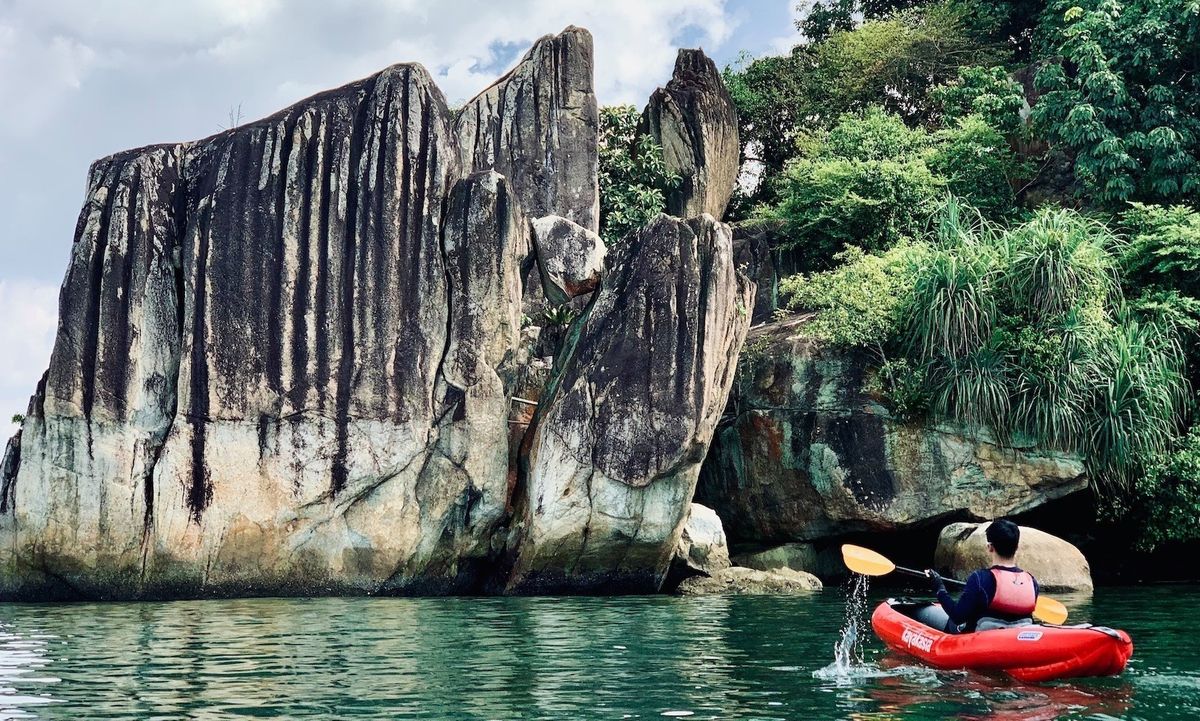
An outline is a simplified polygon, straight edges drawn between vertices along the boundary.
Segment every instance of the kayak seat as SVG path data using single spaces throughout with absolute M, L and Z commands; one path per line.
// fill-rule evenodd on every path
M 1034 625 L 1034 620 L 1030 617 L 1014 620 L 1005 620 L 997 618 L 984 616 L 980 619 L 976 626 L 976 631 L 981 631 L 996 630 Z

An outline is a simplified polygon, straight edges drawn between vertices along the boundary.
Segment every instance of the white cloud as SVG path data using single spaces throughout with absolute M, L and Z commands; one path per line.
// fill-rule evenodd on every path
M 57 325 L 58 286 L 37 281 L 0 279 L 0 429 L 5 428 L 11 415 L 24 412 L 39 379 L 48 366 Z

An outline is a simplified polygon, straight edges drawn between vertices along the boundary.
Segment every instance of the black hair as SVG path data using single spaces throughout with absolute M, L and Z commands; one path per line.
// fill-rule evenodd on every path
M 1010 558 L 1014 556 L 1018 548 L 1020 533 L 1019 527 L 1011 521 L 1003 519 L 991 522 L 986 530 L 986 539 L 993 547 L 998 555 L 1004 558 Z

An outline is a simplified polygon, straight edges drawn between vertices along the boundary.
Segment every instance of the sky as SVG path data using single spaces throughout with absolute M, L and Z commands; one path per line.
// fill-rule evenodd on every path
M 595 37 L 596 87 L 601 104 L 628 103 L 642 106 L 653 89 L 669 80 L 677 47 L 702 47 L 723 67 L 744 52 L 756 55 L 784 52 L 800 39 L 794 28 L 796 0 L 253 0 L 0 0 L 0 249 L 0 432 L 13 414 L 22 412 L 48 362 L 56 328 L 58 290 L 67 266 L 76 219 L 82 204 L 87 168 L 93 160 L 130 147 L 201 138 L 224 129 L 239 111 L 242 123 L 261 117 L 324 89 L 339 86 L 399 61 L 424 63 L 452 103 L 468 100 L 514 64 L 536 38 L 573 24 L 588 28 Z

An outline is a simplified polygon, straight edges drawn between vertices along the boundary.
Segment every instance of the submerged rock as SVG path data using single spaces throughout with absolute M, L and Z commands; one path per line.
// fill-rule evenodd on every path
M 787 568 L 778 568 L 770 570 L 758 570 L 734 566 L 718 571 L 710 576 L 697 576 L 684 580 L 676 590 L 676 594 L 687 596 L 720 594 L 743 595 L 769 595 L 807 593 L 821 590 L 824 585 L 812 574 Z
M 682 178 L 681 184 L 667 195 L 667 210 L 670 214 L 686 218 L 708 214 L 718 219 L 722 218 L 735 187 L 740 169 L 740 149 L 736 109 L 716 66 L 701 50 L 680 49 L 673 76 L 666 86 L 655 91 L 643 115 L 642 127 L 661 145 L 666 169 Z
M 1058 537 L 1031 527 L 1021 526 L 1019 547 L 1016 559 L 1017 564 L 1036 578 L 1043 591 L 1092 591 L 1094 587 L 1088 562 L 1080 550 L 1070 543 Z M 940 533 L 934 558 L 934 566 L 939 572 L 951 577 L 963 579 L 976 570 L 989 567 L 991 563 L 987 549 L 986 530 L 990 523 L 955 523 L 947 526 Z
M 717 432 L 695 499 L 717 511 L 732 542 L 771 544 L 818 540 L 854 532 L 903 530 L 925 526 L 952 515 L 990 518 L 1022 512 L 1086 488 L 1087 480 L 1081 458 L 1032 446 L 1000 443 L 982 429 L 896 419 L 869 390 L 870 364 L 867 355 L 833 348 L 804 336 L 805 316 L 797 316 L 752 330 L 728 411 L 729 423 Z
M 653 592 L 661 585 L 680 534 L 710 440 L 733 380 L 737 352 L 745 337 L 754 287 L 734 266 L 730 229 L 707 216 L 687 222 L 661 215 L 614 251 L 611 269 L 586 316 L 576 323 L 529 435 L 527 502 L 510 590 L 541 591 L 563 588 L 615 588 Z
M 674 555 L 674 560 L 693 572 L 710 575 L 731 565 L 726 539 L 720 519 L 714 511 L 699 504 L 692 503 L 690 507 Z

